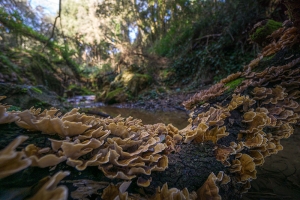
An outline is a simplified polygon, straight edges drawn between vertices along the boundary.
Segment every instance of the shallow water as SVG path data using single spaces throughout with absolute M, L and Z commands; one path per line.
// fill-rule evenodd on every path
M 293 135 L 286 139 L 282 139 L 281 142 L 283 146 L 283 150 L 278 152 L 278 154 L 267 157 L 263 166 L 257 168 L 257 179 L 251 182 L 251 188 L 248 193 L 243 196 L 243 200 L 263 200 L 267 199 L 278 200 L 300 200 L 300 127 L 296 127 Z
M 82 108 L 85 113 L 86 109 L 94 112 L 101 112 L 110 115 L 111 117 L 115 117 L 119 115 L 122 117 L 126 118 L 130 116 L 137 119 L 141 119 L 144 124 L 150 124 L 163 123 L 167 125 L 171 123 L 172 124 L 179 129 L 185 128 L 188 124 L 188 114 L 184 111 L 180 110 L 172 111 L 151 111 L 143 109 L 133 108 L 124 108 L 112 106 L 107 106 L 100 102 L 95 102 L 95 95 L 88 95 L 84 96 L 75 96 L 67 100 L 67 106 L 78 107 Z
M 153 124 L 157 123 L 172 124 L 179 129 L 185 128 L 188 124 L 188 118 L 189 118 L 186 112 L 182 111 L 150 111 L 141 109 L 125 108 L 121 108 L 109 106 L 100 106 L 102 107 L 88 109 L 94 111 L 102 112 L 109 115 L 113 117 L 120 115 L 125 118 L 130 116 L 137 119 L 141 119 L 144 125 L 145 124 Z

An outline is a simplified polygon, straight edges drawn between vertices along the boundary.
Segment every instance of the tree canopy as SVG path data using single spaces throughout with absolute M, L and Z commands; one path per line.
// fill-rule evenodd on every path
M 190 87 L 195 87 L 200 84 L 195 78 L 202 74 L 206 77 L 217 80 L 229 74 L 240 70 L 242 66 L 256 56 L 259 47 L 248 41 L 250 29 L 256 22 L 267 17 L 275 18 L 279 21 L 283 21 L 281 4 L 276 1 L 220 0 L 175 0 L 171 1 L 165 0 L 81 0 L 56 0 L 59 5 L 58 15 L 54 16 L 45 13 L 46 5 L 40 5 L 34 8 L 28 0 L 17 1 L 11 0 L 3 0 L 1 4 L 0 29 L 1 45 L 44 52 L 50 60 L 64 59 L 78 79 L 80 74 L 90 77 L 103 72 L 115 71 L 119 72 L 133 65 L 143 69 L 148 73 L 156 73 L 163 63 L 153 63 L 153 56 L 158 60 L 163 57 L 167 58 L 169 62 L 167 73 L 168 75 L 165 79 L 166 84 L 180 84 L 190 84 Z

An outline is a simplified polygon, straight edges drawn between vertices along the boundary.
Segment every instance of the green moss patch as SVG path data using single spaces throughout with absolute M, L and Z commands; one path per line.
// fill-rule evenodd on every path
M 233 90 L 240 85 L 245 78 L 240 78 L 236 79 L 232 81 L 225 84 L 225 87 L 228 87 L 227 92 L 228 90 L 228 92 Z
M 22 109 L 20 107 L 16 106 L 11 106 L 6 110 L 9 111 L 21 111 Z
M 35 87 L 30 88 L 33 89 L 31 90 L 38 94 L 42 94 L 43 92 L 39 89 Z
M 122 88 L 118 88 L 112 91 L 108 92 L 105 98 L 105 103 L 110 104 L 112 104 L 124 101 L 128 98 L 127 97 L 126 93 L 124 93 L 124 89 Z
M 260 45 L 264 46 L 264 43 L 266 43 L 266 40 L 267 36 L 271 35 L 274 31 L 282 27 L 282 23 L 274 21 L 275 20 L 268 20 L 266 24 L 261 26 L 262 27 L 258 27 L 252 35 L 250 35 L 250 39 L 255 42 L 259 44 Z
M 74 84 L 72 84 L 68 86 L 68 91 L 72 93 L 74 94 L 72 95 L 93 95 L 94 93 L 87 88 L 82 86 L 81 87 Z

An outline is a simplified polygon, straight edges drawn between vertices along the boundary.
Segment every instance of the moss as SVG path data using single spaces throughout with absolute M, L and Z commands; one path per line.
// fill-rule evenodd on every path
M 16 106 L 11 106 L 6 110 L 9 111 L 21 111 L 22 109 L 20 107 Z
M 268 20 L 266 24 L 261 26 L 262 27 L 258 27 L 252 35 L 250 35 L 250 39 L 255 42 L 259 44 L 260 45 L 264 46 L 265 45 L 267 36 L 271 35 L 273 32 L 281 27 L 282 27 L 282 23 L 274 21 L 275 20 Z
M 29 73 L 33 74 L 34 78 L 34 80 L 33 84 L 37 85 L 42 84 L 43 84 L 44 80 L 45 80 L 45 76 L 43 71 L 40 65 L 41 64 L 36 61 L 32 61 L 31 68 L 30 66 L 30 71 Z
M 139 79 L 142 83 L 150 84 L 152 81 L 152 77 L 148 74 L 135 74 L 135 77 Z
M 95 94 L 87 88 L 85 87 L 80 87 L 74 84 L 72 84 L 68 86 L 68 91 L 72 92 L 75 95 L 90 95 Z
M 116 96 L 123 91 L 123 88 L 118 88 L 114 90 L 107 93 L 106 98 L 109 99 L 114 98 L 112 97 Z
M 39 63 L 43 68 L 44 69 L 52 70 L 53 66 L 52 67 L 52 62 L 49 62 L 49 61 L 45 55 L 41 53 L 37 52 L 28 52 L 31 53 L 32 57 L 32 59 L 33 59 Z
M 45 109 L 49 108 L 51 105 L 43 101 L 36 101 L 38 102 L 34 103 L 34 107 L 38 108 Z
M 225 84 L 225 87 L 229 87 L 227 90 L 227 92 L 234 90 L 236 87 L 240 85 L 245 78 L 240 78 L 236 79 L 232 81 Z
M 20 92 L 26 94 L 27 94 L 28 90 L 27 88 L 22 88 Z
M 206 101 L 201 101 L 197 104 L 200 106 L 204 104 L 205 102 Z
M 275 56 L 275 54 L 268 56 L 263 58 L 262 61 L 263 63 L 263 61 L 267 61 L 272 60 Z
M 122 88 L 118 88 L 112 91 L 108 92 L 105 98 L 105 103 L 109 104 L 118 103 L 116 102 L 121 102 L 127 99 L 127 97 L 126 93 L 122 92 L 125 90 Z
M 43 92 L 39 89 L 35 87 L 30 88 L 36 93 L 38 94 L 42 94 Z
M 110 85 L 111 87 L 111 89 L 122 88 L 123 88 L 128 92 L 134 96 L 138 96 L 138 93 L 144 89 L 151 84 L 152 80 L 152 77 L 148 74 L 133 73 L 129 71 L 126 71 L 119 75 L 118 75 Z
M 170 71 L 170 69 L 165 69 L 159 72 L 159 77 L 162 81 L 166 81 L 170 78 L 173 73 L 174 72 Z
M 152 80 L 152 77 L 150 75 L 146 74 L 134 74 L 131 80 L 126 84 L 129 92 L 134 95 L 137 96 L 140 91 L 144 89 L 151 84 Z
M 158 87 L 157 90 L 159 93 L 165 93 L 166 91 L 167 90 L 163 87 Z
M 16 65 L 12 62 L 11 61 L 8 57 L 0 52 L 0 66 L 1 64 L 3 65 L 1 72 L 5 72 L 5 69 L 5 68 L 9 68 L 10 69 L 6 69 L 7 72 L 10 73 L 13 71 L 15 72 L 19 72 L 19 69 L 17 65 Z M 4 73 L 6 74 L 8 73 Z

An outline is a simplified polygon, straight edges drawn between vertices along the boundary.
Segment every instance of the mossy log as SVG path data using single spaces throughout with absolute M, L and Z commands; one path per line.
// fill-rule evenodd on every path
M 224 166 L 220 162 L 216 160 L 213 151 L 215 145 L 210 142 L 202 144 L 182 144 L 177 147 L 180 151 L 168 155 L 169 164 L 167 169 L 162 172 L 153 172 L 150 176 L 144 175 L 140 176 L 147 179 L 151 176 L 152 180 L 150 187 L 143 188 L 144 192 L 143 193 L 149 196 L 155 193 L 156 189 L 158 186 L 162 187 L 164 183 L 168 183 L 169 187 L 175 187 L 182 190 L 186 187 L 190 191 L 197 190 L 205 181 L 210 173 L 213 172 L 216 174 L 220 171 L 225 170 Z M 0 180 L 0 198 L 12 192 L 20 191 L 25 188 L 32 188 L 42 179 L 47 176 L 51 176 L 62 170 L 67 170 L 71 172 L 71 175 L 64 178 L 61 184 L 66 185 L 69 189 L 69 199 L 71 199 L 71 192 L 74 192 L 77 188 L 72 184 L 76 181 L 83 180 L 89 180 L 116 183 L 124 181 L 120 179 L 109 179 L 96 167 L 90 167 L 83 171 L 79 171 L 63 162 L 58 165 L 54 168 L 46 168 L 30 167 L 22 171 Z M 59 139 L 59 137 L 46 135 L 39 132 L 29 132 L 19 127 L 12 123 L 0 125 L 1 134 L 0 149 L 2 149 L 11 141 L 18 136 L 21 135 L 29 136 L 29 138 L 17 148 L 20 150 L 24 149 L 27 145 L 32 144 L 43 147 L 50 147 L 51 145 L 48 138 Z M 133 179 L 130 187 L 128 191 L 136 194 L 139 187 L 136 184 L 136 179 Z M 22 194 L 23 195 L 30 195 L 30 193 Z M 9 189 L 14 188 L 14 190 Z

